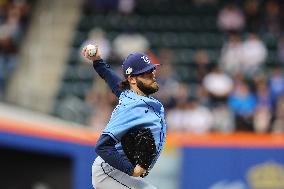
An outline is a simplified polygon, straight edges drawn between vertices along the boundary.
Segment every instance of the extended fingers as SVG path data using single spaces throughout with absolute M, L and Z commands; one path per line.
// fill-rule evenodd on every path
M 88 57 L 88 51 L 86 47 L 85 46 L 82 50 L 82 54 L 84 57 Z
M 94 46 L 96 47 L 96 51 L 95 55 L 91 56 L 90 57 L 89 51 L 86 45 L 85 47 L 83 47 L 81 52 L 82 56 L 89 60 L 93 61 L 101 59 L 100 54 L 98 48 L 98 46 Z

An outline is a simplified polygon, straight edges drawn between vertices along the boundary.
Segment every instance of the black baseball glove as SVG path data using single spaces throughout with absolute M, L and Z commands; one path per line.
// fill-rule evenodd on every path
M 123 150 L 127 157 L 129 159 L 133 166 L 139 165 L 146 170 L 146 171 L 147 172 L 140 177 L 144 177 L 148 175 L 148 170 L 153 161 L 157 154 L 155 142 L 154 138 L 150 129 L 148 128 L 144 128 L 142 129 L 130 129 L 123 137 L 122 136 L 121 143 Z

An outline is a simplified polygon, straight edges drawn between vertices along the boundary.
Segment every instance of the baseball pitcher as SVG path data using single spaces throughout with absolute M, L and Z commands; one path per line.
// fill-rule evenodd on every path
M 129 55 L 123 62 L 122 67 L 125 79 L 121 79 L 101 58 L 98 48 L 89 53 L 89 48 L 85 47 L 82 51 L 82 54 L 93 63 L 93 67 L 103 80 L 104 79 L 115 95 L 119 98 L 119 102 L 113 111 L 110 119 L 106 127 L 103 131 L 95 147 L 96 152 L 98 156 L 93 164 L 92 171 L 92 180 L 93 186 L 97 189 L 157 189 L 154 186 L 148 183 L 143 179 L 153 167 L 161 153 L 165 141 L 166 129 L 166 125 L 164 117 L 164 109 L 161 103 L 150 95 L 158 91 L 159 87 L 156 81 L 155 75 L 157 64 L 152 64 L 146 54 L 142 53 L 134 53 Z

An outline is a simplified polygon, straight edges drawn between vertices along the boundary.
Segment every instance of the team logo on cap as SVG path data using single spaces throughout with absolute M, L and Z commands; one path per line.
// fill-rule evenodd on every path
M 143 56 L 140 58 L 144 60 L 144 62 L 147 62 L 145 63 L 150 64 L 151 63 L 149 58 L 147 56 Z
M 131 74 L 133 70 L 131 67 L 128 67 L 125 73 L 127 74 Z

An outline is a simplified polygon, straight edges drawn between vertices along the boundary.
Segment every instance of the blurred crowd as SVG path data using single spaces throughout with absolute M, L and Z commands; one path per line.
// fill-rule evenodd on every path
M 28 18 L 30 11 L 30 7 L 31 7 L 30 3 L 26 0 L 0 0 L 0 101 L 4 96 L 6 87 L 9 81 L 9 80 L 18 64 L 18 53 L 20 45 L 21 40 L 28 22 Z
M 284 47 L 283 22 L 284 14 L 281 10 L 282 5 L 281 1 L 268 0 L 264 4 L 264 11 L 260 16 L 260 1 L 254 0 L 245 0 L 241 4 L 228 2 L 220 9 L 216 18 L 219 30 L 225 37 L 218 61 L 213 63 L 206 49 L 196 49 L 193 65 L 187 66 L 193 76 L 191 81 L 183 81 L 180 76 L 175 63 L 176 56 L 171 49 L 161 48 L 158 52 L 152 53 L 150 43 L 145 36 L 134 31 L 122 33 L 110 42 L 101 28 L 94 28 L 90 33 L 89 37 L 84 44 L 95 43 L 99 45 L 104 59 L 108 61 L 120 73 L 120 64 L 127 55 L 134 51 L 145 51 L 151 58 L 153 63 L 163 64 L 158 70 L 157 78 L 160 85 L 160 90 L 155 96 L 165 105 L 168 128 L 173 131 L 186 131 L 194 133 L 247 131 L 264 133 L 269 132 L 284 132 L 284 77 L 283 73 L 284 59 Z M 115 105 L 118 101 L 107 88 L 103 81 L 96 75 L 94 87 L 87 93 L 86 102 L 92 111 L 88 124 L 98 130 L 104 128 Z M 269 55 L 269 50 L 263 40 L 279 39 L 277 45 L 277 64 L 271 67 L 267 67 L 267 59 Z M 88 3 L 95 2 L 109 9 L 117 9 L 125 14 L 117 5 L 121 3 L 129 3 L 128 15 L 135 6 L 135 1 L 127 0 L 119 1 L 87 1 Z M 194 1 L 197 7 L 206 4 L 214 7 L 218 0 L 199 1 Z M 86 6 L 85 11 L 89 11 L 90 6 Z
M 204 48 L 194 49 L 192 60 L 181 68 L 177 60 L 179 56 L 174 49 L 161 47 L 155 50 L 151 49 L 151 40 L 133 28 L 123 31 L 111 39 L 104 29 L 96 26 L 88 32 L 88 36 L 82 45 L 95 44 L 99 46 L 103 58 L 121 75 L 121 64 L 128 54 L 139 51 L 146 52 L 154 64 L 158 63 L 162 65 L 157 71 L 157 79 L 160 85 L 160 90 L 154 95 L 164 104 L 166 111 L 166 117 L 169 130 L 176 131 L 186 131 L 194 133 L 247 131 L 264 133 L 269 132 L 284 132 L 284 34 L 284 4 L 279 0 L 269 0 L 265 1 L 257 0 L 233 1 L 223 1 L 222 5 L 216 15 L 217 32 L 223 36 L 222 46 L 218 51 L 218 58 L 213 60 L 209 49 Z M 26 28 L 31 8 L 31 2 L 27 0 L 0 0 L 0 100 L 3 98 L 7 84 L 19 62 L 17 58 L 22 37 Z M 114 107 L 118 101 L 96 73 L 93 86 L 87 93 L 84 100 L 87 107 L 89 116 L 85 123 L 98 131 L 104 128 Z M 82 11 L 87 15 L 93 12 L 105 15 L 114 12 L 129 17 L 136 10 L 137 0 L 85 0 Z M 191 0 L 192 5 L 197 7 L 208 6 L 216 6 L 220 0 Z M 183 78 L 184 72 L 191 77 L 189 81 Z M 275 43 L 273 51 L 276 54 L 271 54 L 271 43 Z M 81 57 L 80 62 L 84 63 L 85 59 Z M 274 61 L 271 65 L 271 56 Z

